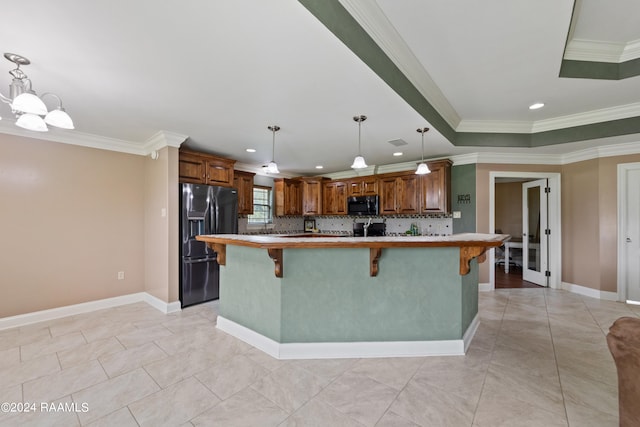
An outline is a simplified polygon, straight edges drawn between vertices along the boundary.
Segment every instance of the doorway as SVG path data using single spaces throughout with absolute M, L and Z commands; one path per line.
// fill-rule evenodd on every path
M 503 249 L 494 249 L 489 252 L 490 278 L 489 288 L 504 287 L 531 287 L 548 286 L 558 290 L 561 286 L 561 241 L 560 218 L 560 173 L 510 172 L 490 172 L 489 195 L 490 199 L 489 230 L 492 234 L 499 231 L 514 236 Z M 510 204 L 507 220 L 500 219 L 500 227 L 496 227 L 496 185 L 511 181 L 512 192 L 517 192 L 519 197 L 513 197 L 515 203 Z M 496 261 L 504 262 L 503 268 L 496 268 Z M 502 227 L 506 229 L 495 230 Z
M 618 300 L 640 305 L 640 222 L 638 218 L 640 218 L 640 163 L 618 164 L 618 253 L 617 278 Z

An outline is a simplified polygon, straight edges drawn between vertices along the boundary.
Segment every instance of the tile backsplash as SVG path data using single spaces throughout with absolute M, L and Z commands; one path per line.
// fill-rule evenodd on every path
M 369 217 L 343 216 L 321 216 L 313 217 L 291 216 L 274 218 L 273 227 L 263 228 L 248 227 L 246 215 L 239 218 L 239 234 L 285 234 L 300 233 L 304 231 L 304 219 L 314 219 L 319 232 L 335 234 L 353 234 L 353 222 L 366 222 Z M 372 222 L 386 222 L 386 235 L 403 235 L 409 230 L 412 223 L 417 226 L 418 234 L 425 235 L 452 235 L 452 215 L 392 215 L 390 216 L 372 216 Z

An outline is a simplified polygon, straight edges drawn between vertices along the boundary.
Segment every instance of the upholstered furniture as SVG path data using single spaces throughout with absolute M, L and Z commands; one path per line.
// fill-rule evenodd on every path
M 632 427 L 640 426 L 640 318 L 630 317 L 621 317 L 615 321 L 609 330 L 607 337 L 607 343 L 615 362 L 618 376 L 619 407 L 620 427 Z

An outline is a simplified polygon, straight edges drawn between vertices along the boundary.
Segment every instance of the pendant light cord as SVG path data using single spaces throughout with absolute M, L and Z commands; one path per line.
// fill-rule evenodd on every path
M 422 146 L 421 163 L 424 163 L 424 133 L 428 132 L 429 130 L 429 128 L 425 127 L 423 128 L 421 128 L 417 129 L 417 132 L 421 133 L 421 144 Z

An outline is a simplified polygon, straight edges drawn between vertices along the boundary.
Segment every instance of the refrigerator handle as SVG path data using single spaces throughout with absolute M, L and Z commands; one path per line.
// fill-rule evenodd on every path
M 209 231 L 210 229 L 210 234 L 217 234 L 218 230 L 216 206 L 217 200 L 213 197 L 211 197 L 208 208 L 209 210 L 209 215 L 210 226 Z

